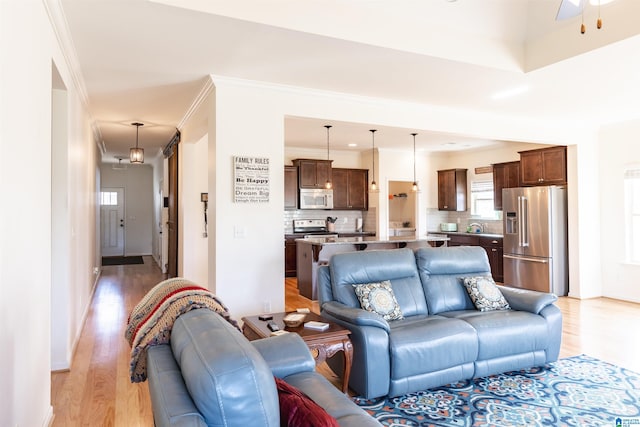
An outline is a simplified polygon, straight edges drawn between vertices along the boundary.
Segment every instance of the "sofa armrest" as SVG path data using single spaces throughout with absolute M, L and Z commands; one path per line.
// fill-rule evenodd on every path
M 261 355 L 275 376 L 279 378 L 283 378 L 296 373 L 315 370 L 315 362 L 308 347 L 299 335 L 294 333 L 289 333 L 283 335 L 265 338 L 257 340 L 251 342 Z
M 322 310 L 327 312 L 329 315 L 348 323 L 359 326 L 371 326 L 383 329 L 388 333 L 390 329 L 388 322 L 381 315 L 358 308 L 349 307 L 341 303 L 334 301 L 323 303 Z
M 147 352 L 147 369 L 149 390 L 154 418 L 154 425 L 158 427 L 171 426 L 207 426 L 206 422 L 193 401 L 185 384 L 179 367 L 174 358 L 169 345 L 159 345 L 150 347 Z
M 512 309 L 521 311 L 525 311 L 538 314 L 547 306 L 552 304 L 557 301 L 558 297 L 554 294 L 515 288 L 497 285 Z

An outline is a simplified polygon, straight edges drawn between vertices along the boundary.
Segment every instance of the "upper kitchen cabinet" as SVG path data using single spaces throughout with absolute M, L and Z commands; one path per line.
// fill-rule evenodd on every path
M 298 168 L 294 166 L 284 166 L 284 207 L 286 210 L 297 209 L 298 207 Z
M 442 170 L 438 171 L 438 209 L 446 211 L 466 211 L 467 185 L 467 169 L 450 169 L 448 170 Z
M 556 147 L 546 148 L 519 152 L 520 156 L 520 173 L 522 186 L 557 185 L 565 185 L 567 182 L 566 149 L 565 145 Z
M 332 161 L 328 160 L 302 159 L 293 160 L 293 164 L 298 167 L 298 178 L 299 188 L 324 188 L 327 181 L 332 181 L 332 171 L 331 167 Z
M 520 161 L 513 161 L 509 162 L 493 164 L 493 177 L 494 199 L 494 210 L 502 210 L 502 188 L 512 188 L 520 186 Z
M 332 168 L 333 192 L 333 199 L 334 205 L 333 209 L 348 210 L 368 210 L 368 193 L 367 189 L 368 181 L 368 170 L 364 169 L 342 169 Z

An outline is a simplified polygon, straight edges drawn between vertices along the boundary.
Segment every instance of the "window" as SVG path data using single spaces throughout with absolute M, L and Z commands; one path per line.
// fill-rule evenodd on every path
M 117 192 L 101 192 L 101 205 L 105 206 L 109 205 L 114 206 L 118 204 L 117 196 Z
M 471 215 L 488 219 L 498 219 L 497 213 L 494 209 L 494 204 L 493 181 L 471 181 Z
M 627 261 L 635 263 L 640 263 L 640 168 L 630 169 L 625 171 L 624 179 L 625 191 L 625 203 L 626 207 L 625 211 L 626 231 L 626 236 L 627 240 L 626 245 Z

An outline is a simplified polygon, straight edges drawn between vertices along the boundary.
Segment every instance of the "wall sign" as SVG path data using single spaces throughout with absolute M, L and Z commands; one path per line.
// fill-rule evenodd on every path
M 270 183 L 269 172 L 269 159 L 262 157 L 234 156 L 234 202 L 245 203 L 262 203 L 269 202 Z

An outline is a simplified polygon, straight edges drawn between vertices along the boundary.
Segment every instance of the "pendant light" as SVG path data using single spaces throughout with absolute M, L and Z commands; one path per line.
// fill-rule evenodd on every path
M 327 161 L 331 160 L 330 159 L 329 156 L 329 129 L 333 126 L 329 125 L 325 125 L 324 127 L 327 129 Z M 325 184 L 325 188 L 327 189 L 331 189 L 332 187 L 332 183 L 330 179 L 330 175 L 329 175 Z
M 377 185 L 375 179 L 375 139 L 374 135 L 377 130 L 375 129 L 371 129 L 370 131 L 372 134 L 372 154 L 371 152 L 372 158 L 372 180 L 371 185 L 370 187 L 371 191 L 377 191 Z
M 417 192 L 418 190 L 418 186 L 416 178 L 416 147 L 415 138 L 417 134 L 418 133 L 410 133 L 413 137 L 413 178 L 412 191 Z
M 144 148 L 138 148 L 139 127 L 144 125 L 143 123 L 135 122 L 131 124 L 136 127 L 136 144 L 135 148 L 130 148 L 130 163 L 139 164 L 144 163 Z

